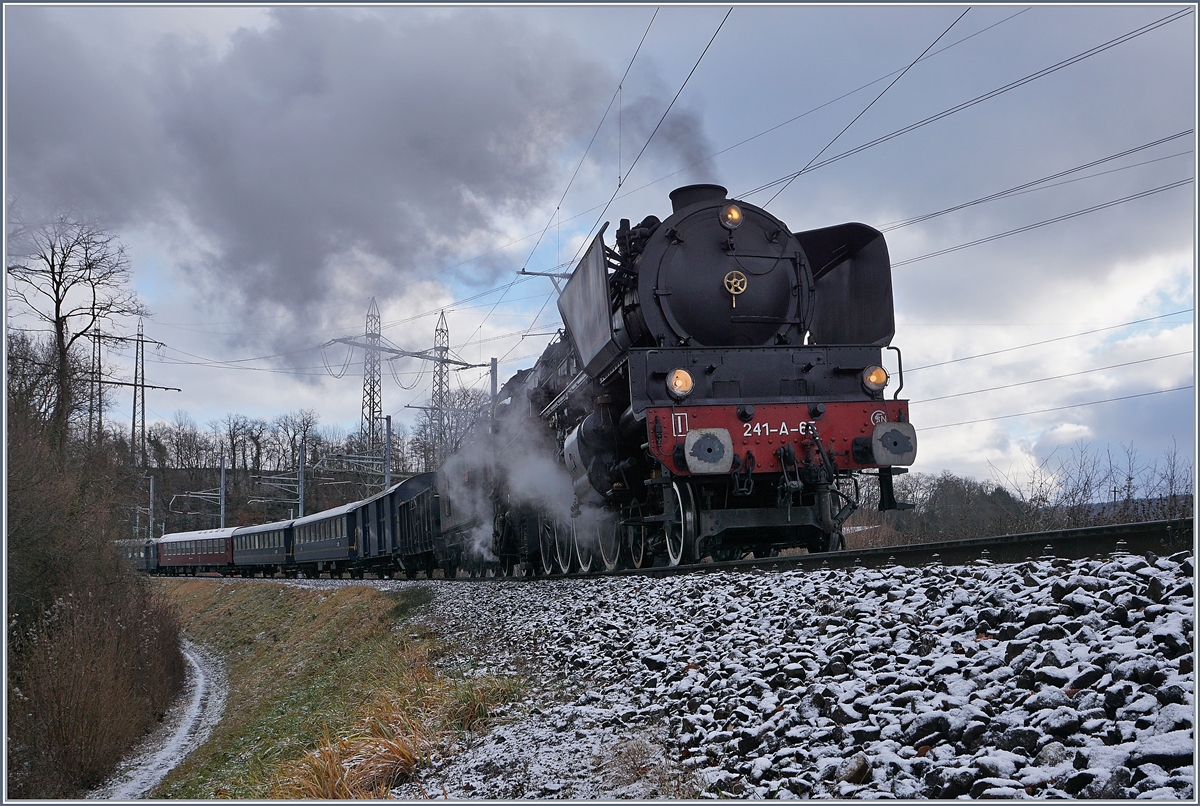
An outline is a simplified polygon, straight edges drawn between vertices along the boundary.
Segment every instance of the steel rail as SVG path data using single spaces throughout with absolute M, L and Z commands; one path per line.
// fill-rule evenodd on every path
M 1007 563 L 1048 556 L 1069 559 L 1111 555 L 1115 552 L 1167 555 L 1195 548 L 1194 518 L 1185 518 L 1043 531 L 957 540 L 806 554 L 800 554 L 675 566 L 663 566 L 595 573 L 515 578 L 524 579 L 584 578 L 599 576 L 661 576 L 701 572 L 837 568 L 858 566 L 917 565 L 935 562 L 958 565 L 980 562 Z
M 1009 563 L 1037 559 L 1076 559 L 1111 556 L 1119 553 L 1164 556 L 1184 551 L 1195 551 L 1194 518 L 1183 518 L 1042 531 L 977 538 L 827 552 L 795 554 L 727 561 L 565 574 L 496 575 L 421 578 L 422 581 L 462 582 L 467 583 L 516 581 L 525 582 L 633 576 L 659 577 L 698 573 L 729 572 L 776 572 L 799 569 L 814 570 L 854 567 L 916 566 L 926 564 L 966 565 L 973 563 Z

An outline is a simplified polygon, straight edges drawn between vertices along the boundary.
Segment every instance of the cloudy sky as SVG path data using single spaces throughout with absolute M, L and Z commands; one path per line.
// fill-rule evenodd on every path
M 63 210 L 96 217 L 128 247 L 137 292 L 149 309 L 147 381 L 184 390 L 146 395 L 150 419 L 169 419 L 181 409 L 202 425 L 231 411 L 262 417 L 313 407 L 325 423 L 357 429 L 362 390 L 360 353 L 337 380 L 348 353 L 331 338 L 361 334 L 370 297 L 381 306 L 384 337 L 405 350 L 430 347 L 438 310 L 446 310 L 455 352 L 471 362 L 500 357 L 503 376 L 531 364 L 559 323 L 549 280 L 515 275 L 522 266 L 542 272 L 571 261 L 596 221 L 669 214 L 668 191 L 694 181 L 717 182 L 801 230 L 858 220 L 886 231 L 894 268 L 897 330 L 920 448 L 916 470 L 997 478 L 1084 442 L 1101 450 L 1130 444 L 1149 459 L 1176 442 L 1187 455 L 1194 449 L 1196 17 L 1192 6 L 760 7 L 730 7 L 448 8 L 116 8 L 5 6 L 6 200 L 26 222 Z M 427 397 L 430 378 L 414 360 L 397 360 L 384 370 L 383 409 L 405 423 Z M 118 374 L 132 376 L 131 349 L 106 357 Z M 485 375 L 466 370 L 452 382 L 485 387 Z M 116 397 L 113 417 L 129 417 L 128 393 Z M 810 166 L 786 187 L 776 182 Z

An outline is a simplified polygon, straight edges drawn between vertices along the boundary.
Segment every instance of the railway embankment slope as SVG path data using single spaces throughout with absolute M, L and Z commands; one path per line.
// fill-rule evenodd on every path
M 411 614 L 432 596 L 418 587 L 384 592 L 369 586 L 347 586 L 332 590 L 315 590 L 278 582 L 196 579 L 158 582 L 179 613 L 186 637 L 223 661 L 228 686 L 222 719 L 203 744 L 190 753 L 148 796 L 158 798 L 363 798 L 385 793 L 435 753 L 444 737 L 483 724 L 498 704 L 514 697 L 520 688 L 514 680 L 485 676 L 445 675 L 435 665 L 446 646 L 426 627 L 412 621 Z

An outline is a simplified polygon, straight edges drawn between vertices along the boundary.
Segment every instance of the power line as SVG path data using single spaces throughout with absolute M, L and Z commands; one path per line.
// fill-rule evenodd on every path
M 885 74 L 841 95 L 724 148 L 710 154 L 677 170 L 621 194 L 620 198 L 624 198 L 668 179 L 693 167 L 744 145 L 870 87 L 900 72 L 902 68 Z M 446 267 L 427 273 L 400 286 L 402 288 L 459 268 L 533 238 L 540 233 L 536 231 Z M 1027 7 L 929 54 L 925 59 L 931 59 L 995 28 L 1031 10 Z M 570 222 L 602 207 L 598 204 L 565 219 Z M 491 290 L 499 290 L 500 285 Z M 356 304 L 348 302 L 340 305 Z M 560 225 L 564 219 L 559 219 Z
M 556 207 L 556 214 L 560 211 L 563 202 L 572 185 L 605 121 L 613 103 L 621 92 L 624 80 L 628 75 L 639 53 L 659 10 L 656 8 L 618 85 L 593 135 L 567 185 Z M 545 227 L 539 235 L 530 253 L 522 267 L 521 273 L 524 272 L 554 219 L 555 215 L 552 214 Z M 515 279 L 507 285 L 504 292 L 496 303 L 493 309 L 500 304 L 509 289 L 516 283 Z M 491 317 L 491 310 L 478 325 L 472 336 L 481 331 L 483 324 Z
M 1013 83 L 973 100 L 951 110 L 944 112 L 883 137 L 845 153 L 838 155 L 823 162 L 811 166 L 806 170 L 815 170 L 834 161 L 838 160 L 891 138 L 907 132 L 926 124 L 967 106 L 972 105 L 1009 89 L 1013 88 L 1021 83 L 1025 83 L 1051 71 L 1068 65 L 1113 46 L 1121 44 L 1125 41 L 1167 23 L 1190 11 L 1189 9 L 1163 19 L 1104 44 L 1051 67 Z M 424 277 L 415 279 L 400 287 L 405 287 L 421 280 L 458 268 L 488 255 L 497 252 L 535 236 L 537 233 L 530 234 L 514 241 L 483 253 L 467 260 L 441 270 L 436 271 Z M 768 129 L 754 136 L 704 158 L 708 159 L 744 144 L 775 129 L 792 122 L 823 107 L 817 107 L 796 117 Z M 972 38 L 1023 13 L 1026 9 L 997 23 L 947 46 L 924 58 L 931 58 Z M 437 308 L 406 319 L 393 322 L 384 323 L 382 327 L 387 328 L 410 322 L 438 312 L 442 308 Z M 827 105 L 862 90 L 871 85 L 888 77 L 886 75 L 860 87 L 821 106 Z M 652 182 L 634 189 L 624 195 L 629 195 L 666 179 L 680 171 L 676 171 Z M 502 289 L 498 286 L 457 302 L 462 302 L 474 300 Z M 749 192 L 742 194 L 744 196 L 775 185 L 781 182 L 787 181 L 790 177 L 787 176 Z M 566 221 L 571 221 L 597 208 L 593 207 L 574 216 L 568 217 Z M 187 325 L 160 323 L 168 327 L 187 329 Z M 325 309 L 345 306 L 353 303 L 348 302 L 325 306 Z M 237 324 L 236 320 L 231 322 L 205 323 L 207 324 Z M 505 287 L 505 291 L 515 283 L 526 278 L 522 278 L 510 283 Z M 612 199 L 605 205 L 605 210 L 611 204 Z M 283 353 L 278 356 L 287 355 L 292 353 Z M 454 309 L 451 305 L 446 309 Z M 281 315 L 273 318 L 279 318 L 285 315 Z M 327 331 L 314 331 L 318 333 Z M 244 359 L 248 360 L 259 360 L 257 359 Z
M 692 77 L 731 14 L 733 10 L 732 6 L 725 15 L 664 112 L 625 173 L 626 178 L 631 174 L 634 168 L 639 161 Z M 619 181 L 617 186 L 610 198 L 601 211 L 599 216 L 588 232 L 588 236 L 584 238 L 572 259 L 572 264 L 579 258 L 579 252 L 591 239 L 591 234 L 604 216 L 622 187 Z M 553 294 L 547 296 L 529 326 L 528 331 L 532 331 Z M 517 345 L 515 345 L 502 357 L 507 357 Z
M 733 8 L 731 7 L 717 28 L 661 117 L 625 173 L 626 178 L 632 174 L 633 169 L 643 155 L 677 100 L 685 88 L 732 12 Z M 619 184 L 606 203 L 597 219 L 589 229 L 588 234 L 581 242 L 571 262 L 573 263 L 578 259 L 580 251 L 591 241 L 591 234 L 597 227 L 620 190 Z
M 1192 9 L 1183 9 L 1067 59 L 940 112 L 822 161 L 811 165 L 800 171 L 790 173 L 738 195 L 738 198 L 744 198 L 792 180 L 796 175 L 813 171 L 903 135 L 1046 76 L 1143 35 L 1192 13 Z
M 819 163 L 808 168 L 808 170 L 815 170 L 826 165 L 891 138 L 910 131 L 927 123 L 970 105 L 980 102 L 994 95 L 1020 84 L 1034 79 L 1028 76 L 1026 78 L 1000 89 L 986 95 L 968 102 L 966 104 L 917 123 L 872 142 Z M 1041 72 L 1046 74 L 1050 71 L 1066 66 L 1108 48 L 1122 43 L 1127 40 L 1172 21 L 1182 15 L 1191 12 L 1189 9 L 1163 19 L 1111 41 L 1092 50 L 1076 56 Z M 782 126 L 787 125 L 817 110 L 860 91 L 871 85 L 889 77 L 885 75 L 854 90 L 804 113 L 767 129 L 745 140 L 741 141 L 704 158 L 701 162 L 745 144 Z M 536 232 L 513 241 L 453 265 L 412 280 L 401 287 L 402 288 L 431 277 L 436 276 L 468 264 L 474 261 L 503 250 L 535 236 Z M 931 58 L 995 27 L 1008 21 L 1026 12 L 1027 8 L 1015 14 L 947 46 L 924 58 Z M 385 323 L 382 327 L 387 328 L 412 321 L 417 318 L 432 315 L 441 308 L 432 310 L 411 318 L 394 322 Z M 650 183 L 635 188 L 624 195 L 630 195 L 679 173 L 676 171 Z M 743 194 L 744 196 L 775 185 L 781 182 L 788 181 L 790 175 L 769 184 Z M 500 285 L 467 299 L 475 299 L 500 290 Z M 597 208 L 593 207 L 565 219 L 571 221 L 580 217 Z M 181 324 L 158 323 L 168 327 L 172 327 L 180 329 L 188 329 L 189 325 Z M 357 303 L 352 301 L 326 306 L 322 309 L 341 307 Z M 207 325 L 238 324 L 237 320 L 228 322 L 202 323 Z M 266 318 L 281 318 L 287 315 L 280 315 Z M 1034 74 L 1035 77 L 1041 77 L 1041 74 Z M 611 198 L 605 208 L 612 202 Z M 318 332 L 328 332 L 326 331 L 314 331 Z
M 627 66 L 609 103 L 567 185 L 555 209 L 559 211 L 563 202 L 579 172 L 614 103 L 621 92 L 625 81 L 639 53 L 660 9 L 656 8 Z M 538 235 L 538 239 L 522 267 L 527 268 L 542 239 L 556 218 L 553 213 L 546 225 Z
M 1115 325 L 1044 340 L 974 355 L 963 357 L 926 365 L 906 370 L 906 374 L 930 368 L 937 367 L 968 360 L 1000 354 L 1026 348 L 1116 329 L 1192 312 L 1191 308 L 1183 310 Z
M 966 202 L 934 212 L 882 225 L 879 230 L 885 233 L 976 205 L 1015 195 L 1056 179 L 1160 145 L 1193 133 L 1193 128 L 1184 131 L 1065 170 Z M 1138 167 L 1159 160 L 1152 160 L 1116 170 Z M 1181 152 L 1170 157 L 1178 156 L 1191 152 Z M 1103 175 L 1111 172 L 1102 172 L 1091 177 Z
M 1159 360 L 1186 355 L 1192 355 L 1192 350 L 1181 352 L 1086 370 L 998 386 L 919 400 L 909 402 L 913 404 L 924 403 L 965 396 L 975 394 L 1012 388 L 1048 381 L 1072 377 Z
M 922 427 L 921 431 L 925 432 L 939 429 L 1012 418 L 1077 408 L 1111 402 L 1138 398 L 1161 394 L 1193 388 L 1192 384 L 1175 388 L 1100 400 L 1013 414 L 940 425 Z
M 934 47 L 971 9 L 967 8 L 914 60 L 898 75 L 862 110 L 799 171 L 786 182 L 762 205 L 764 208 L 771 204 L 796 178 L 806 170 L 879 100 L 896 83 Z
M 1128 202 L 1144 198 L 1193 183 L 1193 178 L 1187 178 L 1087 208 L 979 239 L 932 252 L 912 258 L 892 263 L 892 268 L 903 266 L 931 258 L 940 256 L 987 243 L 1013 235 L 1019 234 L 1102 210 Z

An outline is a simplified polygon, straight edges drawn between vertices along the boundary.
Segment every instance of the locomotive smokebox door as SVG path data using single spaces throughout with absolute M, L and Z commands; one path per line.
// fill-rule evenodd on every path
M 874 426 L 872 438 L 872 449 L 875 463 L 882 466 L 911 466 L 915 461 L 917 445 L 915 428 L 909 423 L 889 422 L 881 422 Z
M 730 472 L 734 453 L 731 437 L 728 430 L 723 428 L 698 428 L 689 430 L 685 439 L 684 453 L 688 471 L 694 474 L 726 474 Z

